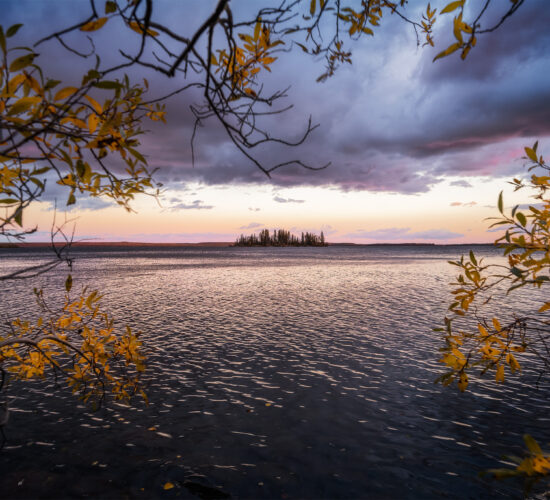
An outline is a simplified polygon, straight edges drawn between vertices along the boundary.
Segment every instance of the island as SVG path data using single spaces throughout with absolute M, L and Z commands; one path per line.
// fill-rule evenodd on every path
M 302 232 L 300 238 L 289 231 L 282 229 L 273 230 L 271 235 L 268 229 L 263 229 L 257 235 L 253 233 L 249 236 L 242 235 L 235 241 L 234 246 L 321 246 L 329 246 L 325 241 L 324 233 L 321 231 L 320 235 L 308 232 Z

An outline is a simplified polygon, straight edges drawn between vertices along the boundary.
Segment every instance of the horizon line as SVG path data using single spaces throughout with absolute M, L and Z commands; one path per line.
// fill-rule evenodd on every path
M 53 242 L 55 246 L 65 245 L 72 246 L 173 246 L 211 246 L 226 247 L 235 246 L 235 241 L 221 241 L 187 242 L 158 242 L 126 241 L 78 241 L 70 243 L 70 245 L 63 241 Z M 450 246 L 487 245 L 494 246 L 493 242 L 483 243 L 479 242 L 469 243 L 449 243 L 427 242 L 384 242 L 362 243 L 344 241 L 342 242 L 327 242 L 327 246 L 374 246 L 378 245 L 401 246 Z M 36 242 L 0 242 L 0 248 L 44 247 L 53 245 L 51 241 L 40 241 Z M 268 246 L 277 246 L 275 245 L 265 245 Z M 262 245 L 253 245 L 256 246 L 264 246 Z

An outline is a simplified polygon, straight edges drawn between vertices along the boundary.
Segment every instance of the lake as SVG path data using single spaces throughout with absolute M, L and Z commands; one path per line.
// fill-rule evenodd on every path
M 521 375 L 499 385 L 489 379 L 473 380 L 466 394 L 433 383 L 444 370 L 438 361 L 441 339 L 431 328 L 440 326 L 451 297 L 449 289 L 457 270 L 446 262 L 470 250 L 463 246 L 378 246 L 279 248 L 78 247 L 74 249 L 73 289 L 87 284 L 104 292 L 103 302 L 119 321 L 142 331 L 148 355 L 146 382 L 150 405 L 138 401 L 130 408 L 112 402 L 95 413 L 79 402 L 66 387 L 43 382 L 13 384 L 9 389 L 11 416 L 5 431 L 9 441 L 0 453 L 0 496 L 10 498 L 46 497 L 141 498 L 180 496 L 186 498 L 323 498 L 421 499 L 438 498 L 521 498 L 523 482 L 514 480 L 498 481 L 477 475 L 485 469 L 504 466 L 503 454 L 523 454 L 522 434 L 530 433 L 542 443 L 550 441 L 550 386 L 544 378 L 536 388 L 537 370 L 524 369 Z M 2 314 L 33 315 L 32 281 L 6 282 L 0 292 Z M 2 272 L 48 258 L 46 248 L 0 249 Z M 67 270 L 60 268 L 36 280 L 47 295 L 60 296 Z M 511 306 L 528 309 L 534 295 L 530 291 L 517 294 Z M 499 252 L 490 246 L 473 247 L 477 255 L 497 262 Z M 175 488 L 163 491 L 164 483 L 171 482 Z

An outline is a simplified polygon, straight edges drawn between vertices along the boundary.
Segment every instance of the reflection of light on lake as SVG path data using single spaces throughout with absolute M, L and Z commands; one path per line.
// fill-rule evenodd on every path
M 446 261 L 458 257 L 463 247 L 331 247 L 327 248 L 107 249 L 75 249 L 74 287 L 91 283 L 105 293 L 104 301 L 117 319 L 139 328 L 148 351 L 147 393 L 152 404 L 129 407 L 112 402 L 96 414 L 76 403 L 70 392 L 36 383 L 19 386 L 8 431 L 9 444 L 0 457 L 4 484 L 15 484 L 26 474 L 25 488 L 32 488 L 31 476 L 49 470 L 51 488 L 61 488 L 70 476 L 69 496 L 158 496 L 157 486 L 169 480 L 185 493 L 184 482 L 217 488 L 237 497 L 425 498 L 508 497 L 519 493 L 518 484 L 477 478 L 478 470 L 499 466 L 502 454 L 521 453 L 523 433 L 528 432 L 548 442 L 548 384 L 533 390 L 530 370 L 502 385 L 472 380 L 471 390 L 465 394 L 432 383 L 442 369 L 438 361 L 439 338 L 430 329 L 440 324 L 450 297 L 447 285 L 457 273 Z M 31 302 L 29 287 L 25 282 L 14 284 L 1 303 L 17 313 L 26 313 Z M 4 269 L 45 255 L 38 250 L 19 252 L 2 250 Z M 65 269 L 40 278 L 46 292 L 62 292 Z M 515 306 L 526 307 L 531 292 L 518 294 Z M 495 251 L 485 248 L 479 251 L 493 260 Z

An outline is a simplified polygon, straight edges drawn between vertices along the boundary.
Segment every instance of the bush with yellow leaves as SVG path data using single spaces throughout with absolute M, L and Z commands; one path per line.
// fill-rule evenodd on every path
M 449 370 L 437 380 L 445 385 L 449 385 L 456 381 L 460 391 L 464 392 L 470 383 L 468 374 L 478 369 L 481 375 L 492 373 L 497 383 L 504 383 L 507 374 L 513 375 L 522 371 L 518 357 L 525 353 L 531 356 L 525 360 L 536 359 L 540 377 L 550 372 L 550 303 L 543 298 L 533 311 L 526 313 L 513 313 L 506 322 L 493 316 L 489 319 L 482 318 L 476 309 L 477 304 L 487 305 L 493 297 L 493 292 L 505 290 L 507 295 L 519 289 L 539 289 L 550 282 L 550 198 L 547 193 L 550 188 L 550 167 L 538 152 L 538 142 L 531 147 L 526 147 L 524 160 L 529 162 L 528 170 L 531 174 L 528 180 L 514 178 L 511 183 L 516 190 L 530 189 L 535 202 L 522 211 L 518 205 L 514 206 L 509 213 L 505 210 L 502 191 L 498 200 L 499 215 L 490 227 L 502 227 L 503 233 L 495 242 L 505 258 L 505 263 L 487 264 L 470 252 L 469 256 L 449 263 L 461 269 L 452 291 L 454 299 L 449 308 L 452 317 L 445 317 L 445 327 L 434 329 L 443 333 L 445 345 L 441 350 L 442 356 L 440 360 Z M 505 474 L 499 469 L 499 476 L 508 475 L 545 476 L 550 474 L 550 454 L 544 453 L 534 439 L 526 434 L 525 439 L 529 452 L 525 459 L 519 459 L 517 468 L 510 470 Z M 476 326 L 472 328 L 455 328 L 453 323 L 459 318 L 473 318 Z

